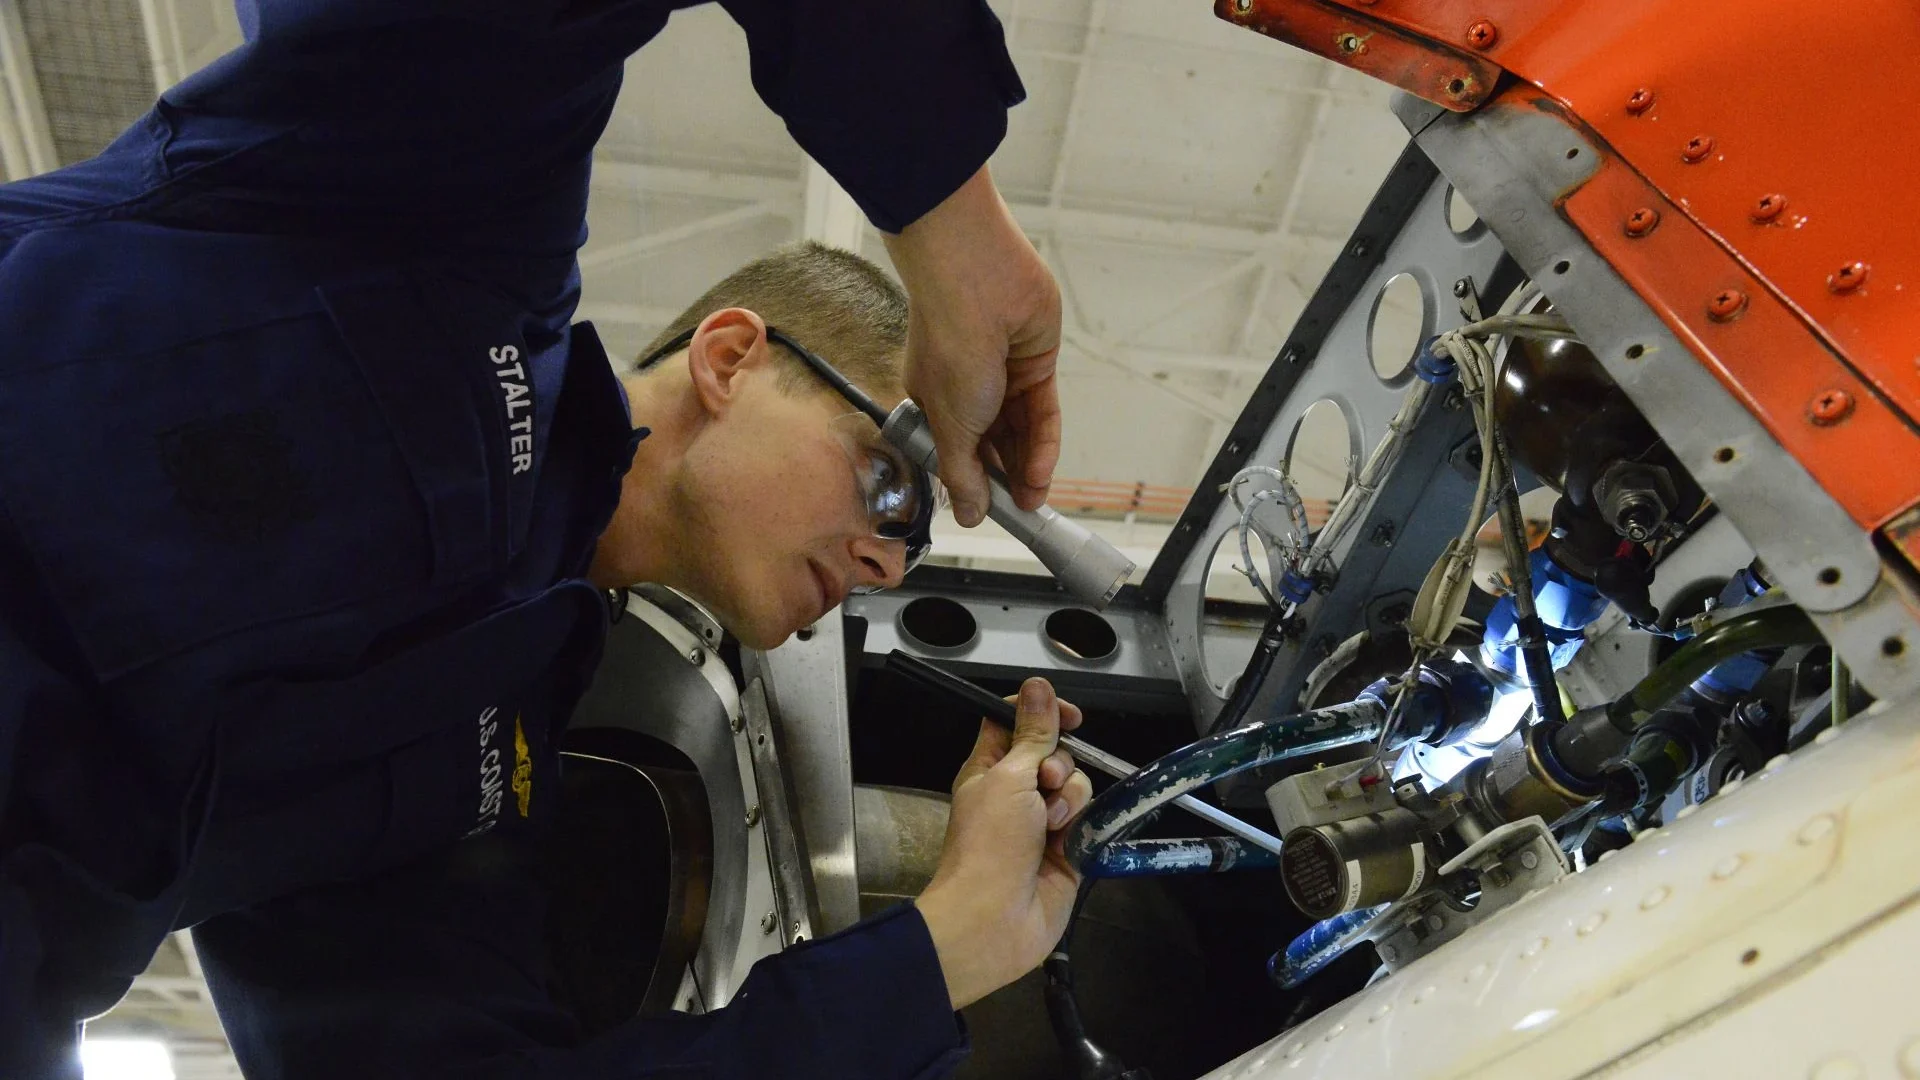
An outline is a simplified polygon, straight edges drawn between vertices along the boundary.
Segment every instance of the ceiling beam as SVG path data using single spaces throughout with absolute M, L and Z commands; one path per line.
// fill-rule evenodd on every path
M 1066 113 L 1048 189 L 1047 206 L 1057 209 L 1061 206 L 1075 141 L 1075 133 L 1084 111 L 1089 94 L 1087 89 L 1099 40 L 1104 30 L 1110 0 L 1092 0 L 1078 65 L 1075 71 Z
M 1243 257 L 1232 264 L 1187 285 L 1171 298 L 1155 304 L 1144 318 L 1134 321 L 1117 336 L 1117 340 L 1124 342 L 1135 340 L 1187 312 L 1189 304 L 1202 297 L 1213 293 L 1232 284 L 1256 269 L 1264 269 L 1272 255 L 1268 252 L 1257 252 Z
M 804 186 L 804 204 L 803 238 L 854 253 L 861 252 L 867 222 L 865 216 L 855 201 L 819 163 L 809 159 Z
M 1322 97 L 1315 103 L 1306 146 L 1302 148 L 1289 185 L 1287 198 L 1276 231 L 1284 235 L 1295 228 L 1301 203 L 1320 147 L 1323 143 L 1335 100 L 1330 94 Z M 1328 64 L 1320 77 L 1320 87 L 1330 89 L 1339 68 Z
M 139 0 L 139 4 L 156 92 L 164 93 L 185 77 L 185 58 L 176 0 Z
M 1059 208 L 1028 202 L 1009 202 L 1016 220 L 1029 234 L 1044 234 L 1067 240 L 1084 240 L 1160 249 L 1212 252 L 1235 255 L 1294 250 L 1321 258 L 1329 257 L 1345 243 L 1345 236 L 1306 234 L 1281 235 L 1272 227 L 1222 225 L 1156 215 L 1144 209 L 1138 213 Z M 772 202 L 803 208 L 806 185 L 798 178 L 614 161 L 597 158 L 593 174 L 594 190 L 627 195 L 665 195 L 707 198 L 743 203 Z
M 0 163 L 4 163 L 8 180 L 18 180 L 55 170 L 60 163 L 40 89 L 23 20 L 16 0 L 0 0 L 0 98 Z
M 1234 350 L 1238 353 L 1247 353 L 1255 347 L 1254 337 L 1261 321 L 1267 293 L 1271 291 L 1274 278 L 1273 266 L 1268 262 L 1262 264 L 1252 292 L 1246 315 L 1234 341 Z
M 592 187 L 596 190 L 633 196 L 648 195 L 690 196 L 740 202 L 783 202 L 798 204 L 803 192 L 802 182 L 796 177 L 746 173 L 615 161 L 602 156 L 595 159 L 592 174 Z
M 1238 408 L 1217 398 L 1192 392 L 1171 379 L 1158 379 L 1125 355 L 1125 351 L 1078 326 L 1068 325 L 1063 328 L 1063 343 L 1071 349 L 1073 354 L 1120 372 L 1132 379 L 1169 397 L 1212 420 L 1234 421 Z
M 667 326 L 682 314 L 680 310 L 664 306 L 614 302 L 587 302 L 581 304 L 576 313 L 576 319 L 603 325 L 618 325 L 653 330 Z
M 1264 372 L 1271 364 L 1271 357 L 1262 357 L 1250 354 L 1219 354 L 1193 353 L 1128 345 L 1115 345 L 1111 351 L 1113 355 L 1120 357 L 1139 367 L 1153 371 L 1190 371 L 1214 373 L 1241 374 Z
M 650 233 L 587 251 L 580 256 L 579 264 L 582 271 L 600 269 L 630 261 L 707 234 L 734 228 L 747 223 L 769 217 L 786 216 L 783 206 L 765 201 L 747 204 L 674 227 Z
M 1155 248 L 1212 252 L 1243 255 L 1292 248 L 1319 254 L 1336 252 L 1344 243 L 1344 237 L 1297 234 L 1284 237 L 1271 228 L 1219 225 L 1141 214 L 1051 208 L 1031 203 L 1010 203 L 1016 221 L 1029 233 L 1047 233 L 1062 239 L 1082 239 Z

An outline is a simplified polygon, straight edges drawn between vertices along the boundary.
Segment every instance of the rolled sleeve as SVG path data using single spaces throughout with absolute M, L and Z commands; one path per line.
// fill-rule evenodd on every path
M 877 228 L 896 233 L 937 205 L 981 167 L 1006 135 L 1007 111 L 1026 96 L 1007 49 L 1002 25 L 983 0 L 949 0 L 912 4 L 818 0 L 722 0 L 749 36 L 755 90 L 785 121 L 796 141 L 846 188 Z

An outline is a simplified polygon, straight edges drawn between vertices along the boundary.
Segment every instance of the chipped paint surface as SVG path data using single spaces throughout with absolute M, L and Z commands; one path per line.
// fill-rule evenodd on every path
M 1084 865 L 1094 851 L 1123 838 L 1142 823 L 1155 808 L 1229 775 L 1277 761 L 1370 741 L 1379 734 L 1385 711 L 1382 703 L 1371 699 L 1263 721 L 1212 735 L 1162 757 L 1096 797 L 1067 837 L 1066 854 L 1073 864 Z
M 1203 837 L 1183 839 L 1156 839 L 1116 842 L 1101 849 L 1082 872 L 1095 878 L 1184 874 L 1199 874 L 1255 869 L 1278 869 L 1279 855 L 1235 837 Z

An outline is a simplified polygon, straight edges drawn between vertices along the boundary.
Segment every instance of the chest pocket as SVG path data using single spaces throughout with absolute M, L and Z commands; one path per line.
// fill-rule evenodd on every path
M 0 426 L 0 490 L 97 673 L 107 679 L 161 657 L 267 621 L 314 614 L 398 590 L 460 583 L 503 563 L 508 556 L 504 515 L 496 511 L 502 486 L 477 382 L 460 364 L 405 282 L 396 277 L 350 288 L 317 291 L 305 310 L 153 352 L 77 359 L 0 375 L 0 396 L 10 411 Z

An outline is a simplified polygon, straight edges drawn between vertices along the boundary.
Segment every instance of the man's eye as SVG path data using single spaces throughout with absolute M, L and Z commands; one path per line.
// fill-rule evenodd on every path
M 884 454 L 874 452 L 868 454 L 868 478 L 874 490 L 886 490 L 894 484 L 896 476 L 896 468 L 892 460 Z

